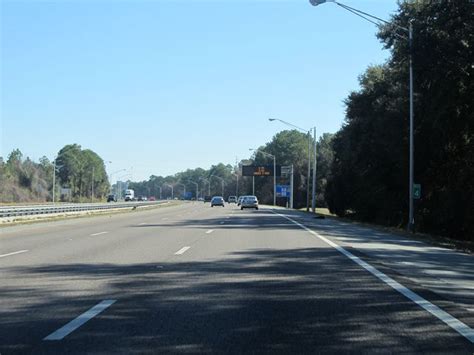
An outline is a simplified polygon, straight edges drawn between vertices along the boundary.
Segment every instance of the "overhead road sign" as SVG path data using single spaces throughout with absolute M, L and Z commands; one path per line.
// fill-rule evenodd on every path
M 242 166 L 242 175 L 245 176 L 274 176 L 274 166 L 272 165 L 251 165 L 249 166 Z M 277 165 L 275 171 L 276 169 L 276 176 L 281 176 L 281 166 Z

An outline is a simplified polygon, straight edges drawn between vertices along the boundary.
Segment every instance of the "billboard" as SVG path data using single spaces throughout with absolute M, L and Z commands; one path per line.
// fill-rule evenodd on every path
M 245 166 L 242 166 L 242 176 L 271 176 L 271 178 L 274 174 L 274 166 L 272 165 L 249 165 Z M 276 166 L 276 176 L 281 176 L 281 166 L 277 165 Z

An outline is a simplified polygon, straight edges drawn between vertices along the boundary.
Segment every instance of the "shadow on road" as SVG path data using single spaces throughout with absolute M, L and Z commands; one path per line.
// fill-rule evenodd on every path
M 236 252 L 218 260 L 195 262 L 180 261 L 155 264 L 71 264 L 4 269 L 4 276 L 15 275 L 25 279 L 25 288 L 2 289 L 2 305 L 15 304 L 21 298 L 21 306 L 2 310 L 0 325 L 1 354 L 13 352 L 58 353 L 319 353 L 472 353 L 473 347 L 465 340 L 434 318 L 391 289 L 385 286 L 358 266 L 329 248 L 309 248 L 288 250 L 251 250 Z M 116 303 L 100 315 L 60 342 L 42 342 L 42 338 L 104 299 L 117 299 Z

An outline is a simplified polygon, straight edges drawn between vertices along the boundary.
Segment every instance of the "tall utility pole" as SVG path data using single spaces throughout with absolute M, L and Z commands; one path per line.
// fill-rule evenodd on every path
M 186 192 L 186 188 L 185 184 L 181 183 L 177 183 L 177 185 L 179 185 L 183 186 L 183 191 L 184 189 L 183 194 L 183 199 L 185 198 Z
M 311 135 L 309 130 L 308 132 L 308 155 L 307 174 L 307 198 L 306 211 L 309 212 L 309 208 L 310 202 L 309 204 L 310 198 L 310 184 L 311 164 Z
M 291 195 L 290 204 L 290 208 L 293 209 L 294 203 L 294 167 L 292 163 L 291 168 L 290 182 L 291 190 Z
M 224 199 L 224 187 L 225 183 L 223 178 L 220 177 L 213 174 L 212 173 L 209 177 L 209 179 L 212 177 L 214 177 L 220 180 L 221 181 L 222 189 L 222 196 Z
M 196 186 L 196 201 L 198 200 L 199 196 L 199 185 L 198 183 L 191 180 L 188 180 L 188 181 Z
M 314 127 L 313 130 L 314 157 L 312 158 L 314 159 L 313 164 L 312 192 L 312 212 L 315 213 L 316 211 L 316 191 L 317 185 L 316 187 L 317 181 L 316 177 L 317 167 L 317 150 L 316 131 L 316 127 Z
M 236 179 L 236 196 L 238 197 L 239 178 L 238 173 L 235 173 Z
M 410 144 L 409 151 L 410 151 L 409 162 L 409 219 L 407 227 L 408 231 L 414 232 L 414 198 L 413 194 L 414 176 L 414 113 L 413 86 L 413 67 L 412 62 L 413 52 L 413 32 L 412 23 L 410 20 L 408 32 L 409 36 L 409 79 L 410 110 Z
M 52 200 L 53 204 L 55 204 L 55 183 L 56 167 L 56 159 L 58 158 L 55 158 L 53 162 L 53 183 Z
M 302 132 L 307 133 L 308 139 L 308 149 L 307 170 L 307 177 L 306 182 L 307 188 L 306 211 L 309 212 L 310 190 L 311 161 L 311 130 L 306 130 L 291 123 L 277 118 L 269 118 L 268 120 L 272 122 L 274 121 L 278 121 L 284 124 L 294 128 Z M 316 154 L 316 127 L 314 127 L 314 156 L 313 179 L 313 185 L 312 198 L 313 202 L 312 206 L 313 208 L 313 212 L 315 212 L 316 190 L 315 180 L 316 172 L 317 155 Z
M 171 188 L 171 198 L 173 201 L 174 197 L 174 189 L 173 185 L 169 184 L 163 184 Z
M 93 202 L 94 192 L 94 167 L 92 167 L 92 173 L 91 188 L 91 202 Z

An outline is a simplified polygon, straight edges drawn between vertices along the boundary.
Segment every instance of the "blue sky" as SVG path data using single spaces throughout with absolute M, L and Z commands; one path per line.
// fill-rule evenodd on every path
M 64 145 L 74 143 L 95 151 L 107 162 L 108 173 L 127 168 L 134 180 L 146 179 L 151 175 L 168 175 L 190 168 L 207 168 L 220 162 L 234 164 L 236 159 L 249 158 L 249 148 L 262 145 L 286 127 L 267 118 L 276 117 L 306 128 L 317 126 L 318 133 L 338 131 L 344 119 L 344 99 L 350 91 L 358 88 L 358 77 L 369 64 L 382 63 L 389 55 L 375 37 L 376 27 L 332 3 L 314 7 L 306 0 L 237 0 L 115 1 L 111 0 L 15 1 L 1 0 L 1 119 L 0 156 L 6 157 L 15 147 L 34 160 L 46 154 L 51 160 Z M 395 0 L 348 0 L 343 3 L 388 19 L 398 8 Z

